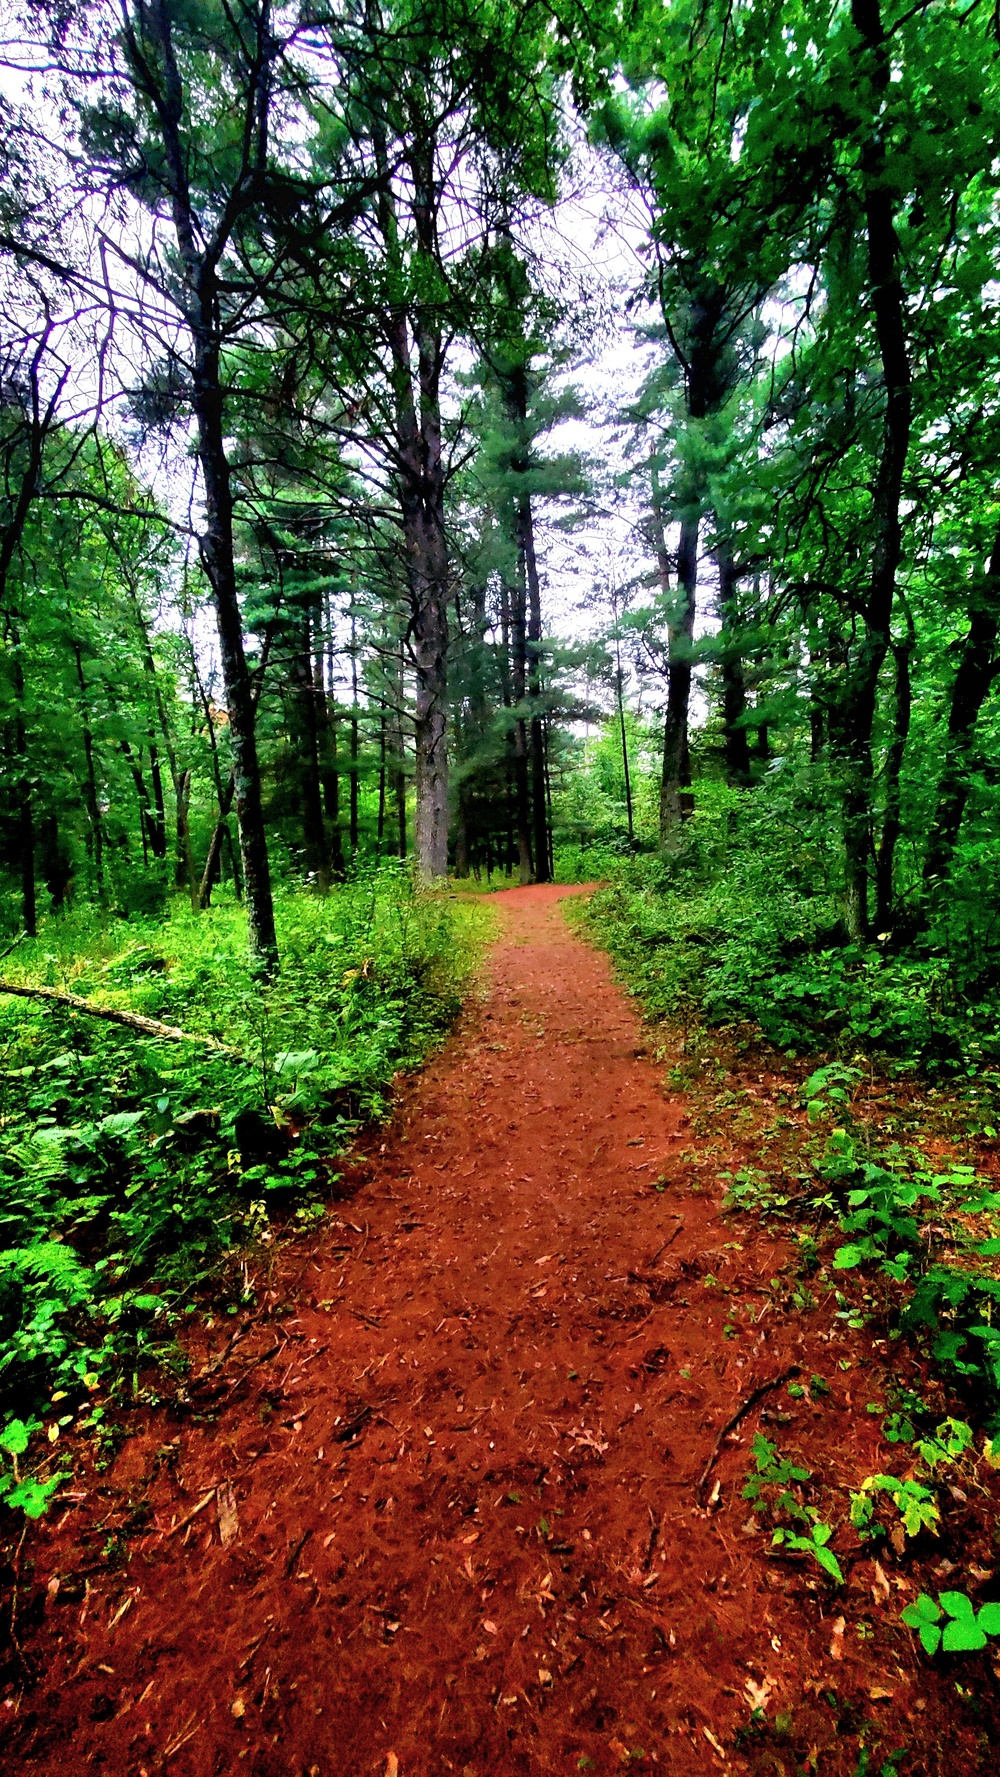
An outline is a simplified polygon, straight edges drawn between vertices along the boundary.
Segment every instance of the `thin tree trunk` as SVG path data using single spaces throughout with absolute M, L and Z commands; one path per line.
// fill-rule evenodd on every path
M 148 791 L 142 770 L 127 740 L 123 737 L 119 742 L 120 749 L 128 764 L 135 788 L 139 818 L 139 829 L 144 867 L 148 867 L 150 848 L 150 831 L 153 823 Z
M 359 794 L 358 771 L 359 749 L 358 692 L 356 621 L 352 612 L 351 625 L 351 667 L 352 703 L 349 734 L 350 751 L 349 804 L 349 842 L 352 858 L 356 857 L 359 847 Z
M 541 660 L 542 627 L 541 596 L 530 497 L 526 493 L 521 498 L 518 517 L 518 535 L 527 594 L 527 689 L 531 710 L 530 722 L 531 798 L 534 881 L 543 882 L 550 879 L 549 858 L 550 846 L 545 789 L 545 736 L 541 700 L 542 693 Z
M 198 545 L 215 609 L 233 760 L 234 798 L 239 828 L 251 952 L 266 975 L 278 971 L 278 955 L 255 729 L 255 708 L 245 653 L 234 556 L 232 479 L 227 455 L 219 312 L 218 263 L 223 242 L 198 238 L 181 129 L 185 108 L 183 83 L 174 50 L 170 9 L 161 1 L 143 11 L 143 29 L 155 40 L 159 62 L 156 112 L 164 150 L 164 168 L 171 198 L 173 222 L 185 285 L 186 318 L 194 347 L 192 405 L 203 484 L 205 521 Z M 269 93 L 262 69 L 249 123 L 258 145 L 266 140 Z M 124 38 L 137 83 L 147 89 L 153 75 L 130 24 Z
M 660 792 L 660 844 L 663 849 L 672 845 L 685 812 L 681 793 L 691 785 L 688 731 L 690 694 L 692 678 L 693 633 L 696 609 L 699 518 L 697 511 L 688 511 L 682 519 L 677 565 L 678 594 L 673 619 L 668 625 L 667 704 L 664 723 L 664 746 Z
M 187 887 L 192 911 L 200 911 L 200 891 L 196 876 L 190 833 L 190 804 L 192 789 L 192 773 L 190 768 L 185 768 L 178 774 L 175 803 L 176 811 L 176 850 L 175 887 Z
M 86 683 L 83 671 L 81 650 L 78 644 L 73 643 L 72 648 L 75 660 L 80 697 L 81 730 L 86 768 L 85 797 L 91 829 L 93 857 L 98 900 L 103 904 L 105 897 L 104 856 L 104 838 L 99 803 L 95 758 Z
M 1000 531 L 998 527 L 983 584 L 970 602 L 969 624 L 951 694 L 944 764 L 937 790 L 936 805 L 924 859 L 923 878 L 928 887 L 942 883 L 950 869 L 969 794 L 974 755 L 975 731 L 981 711 L 1000 669 L 997 649 L 1000 636 Z
M 531 849 L 530 797 L 527 728 L 523 713 L 527 695 L 527 638 L 525 588 L 522 574 L 508 590 L 510 649 L 510 681 L 514 712 L 512 728 L 514 793 L 514 818 L 520 884 L 527 885 L 533 880 L 533 863 Z
M 870 936 L 868 894 L 872 839 L 872 739 L 880 673 L 891 644 L 891 621 L 902 542 L 900 505 L 912 420 L 912 403 L 903 290 L 899 273 L 899 242 L 895 227 L 892 188 L 885 176 L 885 136 L 874 120 L 861 157 L 869 283 L 885 396 L 882 436 L 874 488 L 871 569 L 864 613 L 864 631 L 852 671 L 848 672 L 832 735 L 843 784 L 846 919 L 851 937 L 862 942 Z M 873 89 L 877 96 L 888 90 L 890 68 L 879 0 L 852 0 L 852 19 L 872 60 Z
M 901 770 L 910 727 L 912 699 L 910 673 L 910 663 L 915 643 L 912 625 L 905 639 L 895 644 L 893 649 L 896 667 L 895 702 L 892 738 L 887 754 L 885 770 L 885 806 L 875 872 L 876 906 L 876 931 L 883 932 L 891 927 L 895 909 L 894 872 L 896 850 L 901 830 Z
M 729 538 L 722 536 L 716 546 L 715 555 L 719 575 L 720 659 L 722 686 L 722 710 L 727 780 L 731 787 L 746 788 L 750 782 L 750 755 L 748 733 L 743 719 L 746 713 L 746 690 L 743 660 L 738 639 L 739 619 L 737 598 L 740 576 Z
M 386 732 L 386 718 L 384 708 L 380 716 L 379 731 L 379 761 L 378 784 L 377 831 L 376 839 L 377 853 L 381 857 L 383 851 L 386 807 L 386 759 L 387 755 Z
M 634 850 L 635 841 L 631 779 L 629 762 L 624 699 L 623 674 L 620 655 L 620 643 L 616 633 L 616 686 L 626 804 L 628 839 L 630 850 Z
M 327 895 L 330 886 L 331 868 L 324 818 L 319 749 L 319 720 L 318 699 L 321 694 L 314 681 L 311 618 L 308 610 L 302 613 L 292 661 L 292 687 L 296 721 L 296 748 L 298 760 L 304 860 L 306 875 L 320 895 Z
M 419 871 L 430 879 L 448 874 L 448 626 L 449 569 L 444 516 L 445 475 L 440 402 L 440 380 L 443 357 L 441 324 L 432 307 L 415 306 L 407 315 L 405 279 L 391 178 L 386 176 L 377 200 L 380 229 L 386 248 L 389 279 L 396 295 L 386 319 L 395 409 L 397 476 L 410 617 L 408 634 L 415 677 L 414 722 L 415 750 L 415 846 Z M 437 203 L 434 167 L 435 142 L 432 129 L 411 151 L 409 169 L 413 184 L 411 210 L 420 249 L 429 265 L 437 255 Z M 387 149 L 381 128 L 376 122 L 373 137 L 378 168 L 388 175 Z M 411 360 L 411 338 L 417 361 L 415 382 Z
M 37 936 L 37 904 L 34 807 L 25 711 L 25 687 L 19 630 L 9 621 L 8 630 L 12 646 L 15 707 L 14 737 L 19 783 L 19 842 L 23 929 L 27 936 L 33 938 Z

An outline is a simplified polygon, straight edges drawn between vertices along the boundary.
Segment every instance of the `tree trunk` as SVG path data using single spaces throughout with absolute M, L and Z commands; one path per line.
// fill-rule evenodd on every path
M 905 639 L 894 645 L 896 676 L 893 733 L 886 760 L 885 771 L 886 790 L 882 829 L 875 870 L 876 904 L 876 932 L 887 931 L 891 926 L 895 910 L 894 879 L 895 854 L 901 830 L 901 770 L 910 726 L 912 697 L 911 692 L 910 663 L 916 639 L 911 628 Z
M 216 618 L 233 756 L 234 799 L 239 827 L 250 951 L 266 976 L 278 971 L 278 955 L 255 729 L 255 708 L 245 653 L 234 556 L 232 481 L 227 453 L 221 357 L 223 335 L 219 312 L 218 267 L 226 236 L 207 238 L 195 220 L 182 127 L 186 98 L 173 44 L 170 8 L 161 3 L 142 10 L 142 29 L 154 40 L 159 65 L 154 76 L 145 48 L 141 48 L 130 23 L 126 24 L 125 43 L 137 89 L 148 91 L 153 80 L 160 82 L 154 96 L 180 264 L 183 269 L 185 318 L 193 344 L 192 406 L 203 485 L 205 521 L 199 540 L 200 557 L 210 586 Z M 265 148 L 270 91 L 263 75 L 255 88 L 247 125 L 255 152 Z
M 311 614 L 305 610 L 301 615 L 299 631 L 291 665 L 292 686 L 296 723 L 296 740 L 303 841 L 303 860 L 307 877 L 321 896 L 327 894 L 330 886 L 331 868 L 324 818 L 319 749 L 319 699 L 321 692 L 314 682 Z
M 541 652 L 542 632 L 541 598 L 530 497 L 524 493 L 520 502 L 518 517 L 518 538 L 527 594 L 527 689 L 531 710 L 529 735 L 531 767 L 531 801 L 534 878 L 537 883 L 550 880 L 549 856 L 550 840 L 547 816 L 546 793 L 545 729 L 542 708 Z
M 199 890 L 196 882 L 190 834 L 189 814 L 192 785 L 192 771 L 185 767 L 178 774 L 175 799 L 176 829 L 175 887 L 180 888 L 187 886 L 193 911 L 198 911 L 200 904 Z
M 19 783 L 19 841 L 23 928 L 27 936 L 33 938 L 37 936 L 37 906 L 34 805 L 25 714 L 25 688 L 19 631 L 13 623 L 8 623 L 8 629 L 12 645 L 15 706 L 14 737 Z
M 386 731 L 386 718 L 384 708 L 380 716 L 379 731 L 379 762 L 378 785 L 377 828 L 376 842 L 378 856 L 382 855 L 384 840 L 386 805 L 386 760 L 387 754 Z
M 533 878 L 533 863 L 531 851 L 530 798 L 527 727 L 523 712 L 527 696 L 527 637 L 525 587 L 523 577 L 519 575 L 512 586 L 507 589 L 508 631 L 510 638 L 510 683 L 514 714 L 510 731 L 513 749 L 514 817 L 520 885 L 529 885 Z
M 275 973 L 279 963 L 256 742 L 254 706 L 244 647 L 242 620 L 238 602 L 233 544 L 233 515 L 230 470 L 225 450 L 218 354 L 213 350 L 199 352 L 196 406 L 200 460 L 205 490 L 205 528 L 200 540 L 201 556 L 213 594 L 233 756 L 234 802 L 238 819 L 250 950 L 266 974 Z
M 104 856 L 104 837 L 99 802 L 95 756 L 81 651 L 78 644 L 73 643 L 72 648 L 75 659 L 80 698 L 81 729 L 86 770 L 85 783 L 85 798 L 91 830 L 91 854 L 93 858 L 98 901 L 103 904 L 105 897 Z
M 686 512 L 682 520 L 677 563 L 678 596 L 668 630 L 667 704 L 664 725 L 664 745 L 660 794 L 660 849 L 668 848 L 675 843 L 679 826 L 685 815 L 681 792 L 691 785 L 688 727 L 692 667 L 693 633 L 696 609 L 699 515 L 696 510 Z
M 728 537 L 722 536 L 716 546 L 715 555 L 719 577 L 720 663 L 722 686 L 722 710 L 727 780 L 731 787 L 746 788 L 750 783 L 750 754 L 748 733 L 744 721 L 746 710 L 746 690 L 743 660 L 738 641 L 739 618 L 737 600 L 740 575 Z
M 350 749 L 349 804 L 349 842 L 352 858 L 356 857 L 359 847 L 359 794 L 358 771 L 359 750 L 358 685 L 355 618 L 352 613 L 351 626 L 351 657 L 352 703 L 349 734 Z
M 950 868 L 970 790 L 970 773 L 973 765 L 975 729 L 983 706 L 1000 669 L 997 647 L 1000 634 L 1000 531 L 998 527 L 983 585 L 970 602 L 969 624 L 953 686 L 950 703 L 944 765 L 938 786 L 935 811 L 925 854 L 923 876 L 926 886 L 941 884 Z
M 870 935 L 868 895 L 870 864 L 873 850 L 872 767 L 871 745 L 881 669 L 891 644 L 891 621 L 902 542 L 900 503 L 911 429 L 912 405 L 903 290 L 899 274 L 899 243 L 895 228 L 892 189 L 885 176 L 885 142 L 876 120 L 862 152 L 861 162 L 869 283 L 885 396 L 882 437 L 875 480 L 870 574 L 864 610 L 864 631 L 855 660 L 847 674 L 831 735 L 843 787 L 846 916 L 850 936 L 864 942 Z M 890 70 L 879 0 L 852 0 L 852 19 L 872 59 L 872 84 L 877 97 L 887 90 Z

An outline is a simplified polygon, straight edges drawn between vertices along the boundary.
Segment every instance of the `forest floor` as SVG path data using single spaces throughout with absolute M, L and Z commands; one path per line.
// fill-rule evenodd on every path
M 30 1527 L 20 1553 L 17 1632 L 26 1674 L 0 1710 L 0 1760 L 6 1773 L 288 1777 L 506 1777 L 655 1767 L 667 1773 L 819 1772 L 825 1777 L 894 1771 L 961 1774 L 994 1768 L 950 1672 L 930 1665 L 897 1617 L 917 1585 L 856 1549 L 839 1591 L 801 1557 L 782 1558 L 740 1494 L 757 1429 L 843 1486 L 879 1468 L 880 1428 L 864 1410 L 886 1380 L 889 1350 L 796 1286 L 791 1246 L 752 1219 L 727 1217 L 686 1150 L 691 1106 L 645 1053 L 642 1025 L 599 954 L 568 927 L 558 902 L 573 890 L 545 887 L 498 895 L 503 930 L 456 1035 L 400 1096 L 393 1124 L 359 1144 L 321 1233 L 274 1246 L 255 1312 L 224 1345 L 218 1329 L 191 1336 L 192 1371 L 179 1399 L 145 1411 L 107 1472 L 83 1469 L 61 1513 Z

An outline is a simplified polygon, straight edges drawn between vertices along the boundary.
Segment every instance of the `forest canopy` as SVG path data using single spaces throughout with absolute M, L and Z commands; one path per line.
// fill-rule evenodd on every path
M 421 878 L 601 876 L 624 858 L 642 894 L 766 862 L 778 900 L 757 894 L 759 951 L 782 935 L 809 954 L 924 968 L 932 997 L 988 1000 L 998 962 L 994 679 L 1000 669 L 1000 505 L 996 488 L 998 81 L 996 24 L 987 7 L 789 4 L 409 5 L 107 4 L 8 6 L 4 32 L 0 564 L 4 916 L 10 938 L 81 904 L 128 919 L 233 896 L 246 906 L 250 951 L 266 974 L 278 969 L 275 890 L 317 894 L 383 858 L 412 859 Z

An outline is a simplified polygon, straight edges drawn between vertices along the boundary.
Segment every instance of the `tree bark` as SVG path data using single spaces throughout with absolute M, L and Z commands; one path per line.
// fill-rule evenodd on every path
M 937 790 L 936 805 L 924 859 L 923 876 L 926 886 L 938 885 L 948 876 L 970 791 L 970 773 L 973 766 L 975 732 L 981 710 L 1000 671 L 997 642 L 1000 637 L 1000 531 L 998 527 L 983 584 L 970 603 L 969 624 L 951 693 L 944 764 Z
M 720 668 L 722 683 L 722 711 L 727 781 L 732 788 L 747 788 L 751 780 L 749 736 L 744 720 L 747 705 L 743 658 L 737 640 L 739 626 L 737 601 L 740 573 L 733 556 L 729 537 L 721 536 L 716 546 L 715 555 L 719 578 L 719 613 L 721 625 L 720 650 Z
M 892 191 L 885 178 L 885 142 L 873 117 L 872 132 L 861 153 L 861 170 L 869 283 L 885 396 L 882 436 L 873 497 L 871 563 L 863 615 L 864 631 L 831 724 L 831 739 L 842 782 L 846 917 L 851 938 L 863 942 L 870 936 L 869 875 L 873 849 L 872 738 L 881 669 L 891 644 L 891 621 L 902 542 L 900 504 L 912 422 L 912 402 L 903 289 L 899 273 L 899 242 L 895 227 Z M 879 0 L 852 0 L 852 20 L 869 55 L 874 101 L 879 104 L 889 82 L 889 59 Z
M 141 28 L 156 42 L 156 69 L 128 23 L 124 35 L 137 86 L 151 99 L 164 149 L 164 164 L 184 285 L 185 318 L 193 344 L 193 379 L 191 399 L 203 485 L 205 522 L 198 544 L 215 611 L 233 757 L 234 799 L 239 827 L 250 949 L 265 975 L 277 971 L 278 955 L 255 731 L 255 711 L 246 659 L 235 569 L 232 478 L 226 448 L 225 402 L 220 358 L 223 344 L 218 266 L 228 238 L 205 232 L 192 204 L 181 125 L 185 110 L 183 86 L 174 51 L 171 16 L 165 0 L 157 0 L 141 12 Z M 261 56 L 246 96 L 247 141 L 256 156 L 266 153 L 269 94 L 265 34 L 261 38 Z
M 518 517 L 518 537 L 527 594 L 527 691 L 530 704 L 529 745 L 531 765 L 531 802 L 534 878 L 536 882 L 547 882 L 551 876 L 549 860 L 551 847 L 546 798 L 545 727 L 541 704 L 542 690 L 541 665 L 542 621 L 540 580 L 538 570 L 530 496 L 523 494 L 520 503 Z
M 349 734 L 350 757 L 349 794 L 349 842 L 352 859 L 356 857 L 359 847 L 359 784 L 358 780 L 359 742 L 357 653 L 355 618 L 352 614 L 351 627 L 351 667 L 352 701 Z
M 875 872 L 876 906 L 876 932 L 885 932 L 891 927 L 895 909 L 894 879 L 896 850 L 901 831 L 901 770 L 910 727 L 912 701 L 910 665 L 916 638 L 911 627 L 906 637 L 893 647 L 896 667 L 895 702 L 892 737 L 885 763 L 885 804 Z
M 80 996 L 50 987 L 0 981 L 0 994 L 33 999 L 40 999 L 101 1020 L 117 1023 L 145 1035 L 193 1043 L 232 1055 L 239 1055 L 238 1051 L 209 1035 L 190 1033 L 139 1014 L 98 1005 Z
M 91 854 L 93 859 L 98 901 L 103 904 L 105 896 L 104 855 L 104 837 L 99 802 L 95 755 L 81 650 L 77 643 L 72 643 L 80 698 L 81 735 L 83 743 L 85 766 L 85 799 L 89 817 L 91 836 Z
M 448 613 L 449 567 L 444 514 L 445 475 L 440 404 L 440 380 L 443 357 L 441 324 L 432 307 L 408 306 L 395 203 L 384 138 L 377 127 L 373 133 L 377 160 L 383 178 L 378 197 L 379 227 L 386 247 L 389 278 L 396 294 L 386 317 L 386 336 L 391 358 L 396 440 L 395 458 L 409 607 L 409 649 L 415 673 L 415 845 L 419 872 L 431 879 L 448 874 Z M 419 250 L 430 264 L 437 260 L 437 193 L 433 167 L 435 148 L 433 127 L 411 145 L 408 159 L 412 185 L 411 209 Z
M 692 674 L 693 633 L 696 610 L 698 549 L 700 520 L 698 512 L 689 510 L 682 519 L 677 561 L 677 597 L 668 630 L 667 702 L 664 724 L 664 744 L 660 793 L 660 849 L 668 848 L 675 843 L 680 823 L 686 817 L 681 794 L 691 783 L 688 732 L 689 709 Z
M 308 610 L 302 612 L 292 660 L 292 685 L 296 722 L 296 748 L 298 760 L 303 843 L 303 859 L 307 876 L 320 895 L 328 894 L 331 876 L 330 858 L 324 819 L 319 746 L 319 714 L 318 703 L 321 692 L 314 682 L 311 615 Z
M 14 741 L 19 773 L 19 839 L 22 904 L 22 924 L 27 937 L 37 937 L 37 903 L 34 802 L 25 711 L 25 687 L 19 630 L 9 621 L 8 630 L 12 645 L 15 708 Z

